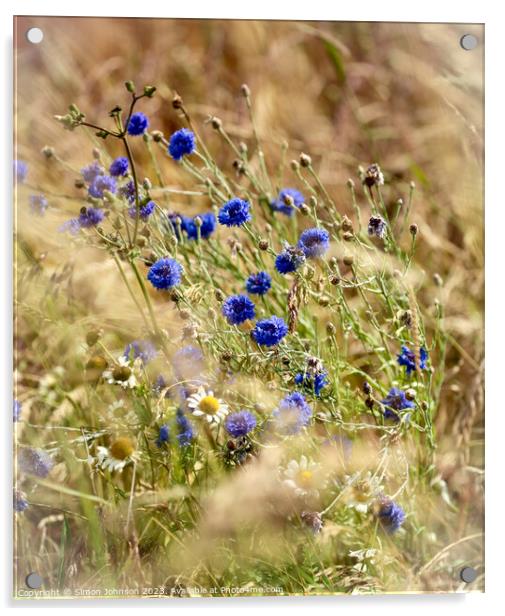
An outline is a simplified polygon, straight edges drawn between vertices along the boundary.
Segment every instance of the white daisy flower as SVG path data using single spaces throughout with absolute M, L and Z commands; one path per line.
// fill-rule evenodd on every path
M 214 423 L 218 424 L 223 421 L 223 420 L 229 412 L 229 407 L 222 400 L 215 397 L 212 390 L 206 391 L 203 387 L 199 387 L 198 391 L 187 399 L 187 405 L 193 415 L 202 417 L 210 424 Z
M 132 362 L 132 361 L 124 356 L 120 356 L 117 361 L 117 365 L 103 372 L 103 378 L 106 379 L 109 384 L 115 384 L 119 385 L 125 389 L 130 388 L 130 389 L 136 387 L 138 383 L 136 375 L 140 367 L 140 362 L 138 359 Z
M 285 469 L 282 468 L 283 484 L 294 491 L 297 496 L 302 498 L 309 497 L 317 498 L 319 495 L 318 487 L 323 487 L 320 475 L 320 465 L 310 460 L 303 454 L 299 461 L 291 460 Z
M 129 463 L 136 461 L 137 455 L 133 442 L 127 437 L 120 437 L 107 448 L 102 446 L 97 446 L 97 461 L 99 466 L 104 470 L 122 472 Z
M 367 472 L 362 478 L 359 472 L 348 478 L 348 487 L 350 491 L 349 497 L 347 500 L 347 506 L 352 508 L 361 513 L 367 513 L 371 504 L 375 501 L 377 497 L 382 491 L 382 486 L 378 477 L 372 475 L 371 472 Z

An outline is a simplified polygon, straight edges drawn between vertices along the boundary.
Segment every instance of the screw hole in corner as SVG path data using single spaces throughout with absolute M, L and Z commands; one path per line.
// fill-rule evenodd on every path
M 44 33 L 43 32 L 40 28 L 36 27 L 31 27 L 33 28 L 28 29 L 26 33 L 26 37 L 28 41 L 29 42 L 33 44 L 40 44 L 42 41 L 44 37 Z
M 460 39 L 460 44 L 463 49 L 467 51 L 470 51 L 476 48 L 478 44 L 478 40 L 477 37 L 471 34 L 464 34 Z

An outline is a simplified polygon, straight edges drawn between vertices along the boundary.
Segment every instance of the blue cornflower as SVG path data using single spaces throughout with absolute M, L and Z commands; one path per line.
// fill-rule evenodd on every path
M 397 357 L 397 361 L 400 366 L 405 366 L 407 375 L 416 370 L 416 359 L 415 352 L 411 350 L 406 346 L 401 346 L 401 353 Z M 418 356 L 420 370 L 426 369 L 427 365 L 428 353 L 424 348 L 420 348 L 419 357 Z
M 250 319 L 254 319 L 255 315 L 255 304 L 245 295 L 235 295 L 227 298 L 224 302 L 222 308 L 222 313 L 230 325 L 238 325 Z
M 128 124 L 127 131 L 129 135 L 133 136 L 137 136 L 141 135 L 145 133 L 149 125 L 149 121 L 146 115 L 141 112 L 137 112 L 132 115 Z
M 405 519 L 405 513 L 399 505 L 389 499 L 385 499 L 381 503 L 378 515 L 380 521 L 382 525 L 389 534 L 396 532 L 402 525 Z
M 62 224 L 58 229 L 59 232 L 68 232 L 72 235 L 76 235 L 80 230 L 80 228 L 79 219 L 75 218 L 67 221 Z
M 162 258 L 155 262 L 150 268 L 147 277 L 148 279 L 155 288 L 162 290 L 172 288 L 180 283 L 183 270 L 182 266 L 173 258 Z
M 103 210 L 98 208 L 91 208 L 83 208 L 77 220 L 80 228 L 87 228 L 98 225 L 104 218 L 105 215 Z
M 17 182 L 21 183 L 25 181 L 28 171 L 28 166 L 26 162 L 22 160 L 14 160 L 14 174 Z
M 368 234 L 371 236 L 375 236 L 382 239 L 386 232 L 386 223 L 382 217 L 378 216 L 373 216 L 369 219 L 368 228 Z
M 250 207 L 249 202 L 238 198 L 234 198 L 223 205 L 219 211 L 218 216 L 219 223 L 228 227 L 241 226 L 251 220 Z
M 44 478 L 50 473 L 54 465 L 53 458 L 43 450 L 31 448 L 22 448 L 18 454 L 18 466 L 21 472 Z
M 329 249 L 329 234 L 326 230 L 318 228 L 312 228 L 304 231 L 301 234 L 297 245 L 303 252 L 307 258 L 315 258 L 320 257 Z
M 196 216 L 192 218 L 183 218 L 182 227 L 186 232 L 189 239 L 198 239 L 198 233 L 202 239 L 206 239 L 214 232 L 216 225 L 216 218 L 212 211 L 197 215 L 201 221 L 201 225 L 198 232 L 198 227 L 195 221 Z
M 277 255 L 275 261 L 275 268 L 279 273 L 284 275 L 296 271 L 305 261 L 305 254 L 298 248 L 286 245 L 282 252 Z
M 170 432 L 168 424 L 164 424 L 160 426 L 158 436 L 156 439 L 156 444 L 158 447 L 162 447 L 162 445 L 168 442 L 170 436 Z
M 313 391 L 316 396 L 318 396 L 323 388 L 328 384 L 327 374 L 326 370 L 312 375 L 308 373 L 300 373 L 296 374 L 294 379 L 296 384 L 301 385 L 308 390 Z
M 172 363 L 174 374 L 178 381 L 183 381 L 195 379 L 201 376 L 202 373 L 205 369 L 204 357 L 200 349 L 192 345 L 188 345 L 179 349 L 172 357 Z
M 195 433 L 194 434 L 194 429 L 190 421 L 183 412 L 181 408 L 179 408 L 176 413 L 176 422 L 178 430 L 177 438 L 178 442 L 181 447 L 186 447 L 190 445 Z
M 21 414 L 22 407 L 21 403 L 17 400 L 13 400 L 13 421 L 15 422 L 19 421 Z
M 401 416 L 397 413 L 403 410 L 416 408 L 414 402 L 407 399 L 405 392 L 397 388 L 393 387 L 390 390 L 386 398 L 381 401 L 385 408 L 384 413 L 384 419 L 391 419 L 398 422 Z
M 304 196 L 298 190 L 291 188 L 284 188 L 279 193 L 278 197 L 270 203 L 272 210 L 280 212 L 289 216 L 291 216 L 296 208 L 300 207 L 305 202 Z M 294 203 L 291 205 L 286 202 L 286 197 Z
M 125 157 L 117 157 L 111 164 L 109 168 L 109 172 L 111 176 L 119 177 L 120 176 L 124 176 L 127 174 L 129 167 L 129 160 Z
M 88 190 L 88 194 L 92 197 L 99 199 L 102 199 L 104 195 L 104 191 L 107 191 L 111 193 L 116 193 L 117 187 L 116 181 L 113 177 L 105 175 L 98 175 L 89 186 Z
M 263 295 L 267 293 L 271 287 L 271 277 L 266 271 L 261 271 L 255 274 L 251 274 L 248 278 L 246 282 L 246 289 L 248 293 L 252 294 Z
M 285 396 L 280 402 L 278 407 L 274 410 L 272 414 L 275 419 L 276 425 L 279 431 L 287 435 L 297 434 L 303 427 L 307 426 L 312 416 L 312 410 L 301 393 L 294 392 Z
M 48 202 L 44 195 L 31 195 L 29 198 L 29 202 L 31 211 L 36 215 L 43 216 L 48 206 Z
M 144 365 L 148 363 L 157 356 L 158 353 L 153 343 L 148 340 L 134 340 L 125 347 L 123 354 L 127 359 L 140 359 Z
M 120 196 L 124 197 L 131 204 L 135 203 L 135 184 L 132 179 L 124 185 L 120 187 L 119 192 Z
M 26 510 L 29 506 L 29 504 L 24 495 L 24 494 L 17 490 L 14 490 L 13 499 L 13 505 L 14 511 L 21 513 Z
M 167 382 L 162 374 L 159 374 L 156 379 L 153 385 L 152 386 L 152 391 L 153 395 L 158 396 L 160 396 L 162 392 L 167 386 Z M 169 397 L 169 393 L 167 390 L 165 393 L 165 397 L 167 398 Z
M 105 174 L 105 171 L 98 161 L 94 161 L 89 165 L 81 169 L 81 173 L 85 182 L 88 184 L 92 184 L 97 177 Z
M 269 347 L 277 344 L 288 334 L 288 328 L 285 322 L 282 318 L 273 315 L 272 317 L 258 321 L 251 333 L 252 337 L 257 344 Z
M 246 410 L 242 410 L 231 414 L 225 419 L 225 427 L 227 431 L 232 437 L 236 438 L 244 436 L 250 432 L 256 427 L 257 423 L 256 417 L 253 414 Z
M 139 217 L 145 222 L 154 211 L 156 206 L 155 202 L 151 200 L 144 204 L 140 206 L 139 211 Z M 131 218 L 136 218 L 137 211 L 136 206 L 131 206 L 128 211 Z
M 59 232 L 69 232 L 73 235 L 77 234 L 81 228 L 87 228 L 98 225 L 103 220 L 105 215 L 103 210 L 98 208 L 93 208 L 82 208 L 78 218 L 71 219 L 62 224 L 59 228 Z
M 196 142 L 194 133 L 190 129 L 183 128 L 172 134 L 169 141 L 168 151 L 174 160 L 179 161 L 186 155 L 188 155 L 194 152 L 196 147 Z
M 312 392 L 317 396 L 319 396 L 320 392 L 328 383 L 328 375 L 327 371 L 323 369 L 321 362 L 316 358 L 310 358 L 304 371 L 296 374 L 294 379 L 296 384 L 300 385 Z

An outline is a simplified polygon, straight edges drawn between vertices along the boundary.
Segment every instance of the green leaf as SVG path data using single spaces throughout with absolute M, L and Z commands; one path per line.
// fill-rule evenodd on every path
M 346 75 L 344 63 L 342 56 L 340 52 L 335 45 L 325 39 L 324 45 L 330 59 L 335 69 L 337 79 L 339 83 L 344 83 L 346 79 Z

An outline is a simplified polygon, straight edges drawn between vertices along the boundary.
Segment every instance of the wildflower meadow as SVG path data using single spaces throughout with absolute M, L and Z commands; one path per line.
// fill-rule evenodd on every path
M 458 26 L 431 25 L 120 20 L 67 18 L 68 32 L 51 41 L 62 20 L 45 18 L 46 41 L 35 51 L 19 40 L 16 48 L 15 265 L 14 479 L 15 595 L 26 596 L 26 574 L 37 571 L 44 579 L 38 596 L 87 597 L 159 597 L 464 591 L 460 570 L 469 565 L 478 573 L 471 589 L 483 590 L 482 199 L 481 99 L 478 60 L 447 51 Z M 436 41 L 430 68 L 414 54 L 428 31 Z M 93 32 L 98 44 L 86 55 L 78 44 Z M 471 105 L 461 105 L 460 88 L 471 94 Z M 107 37 L 123 35 L 116 51 Z M 443 77 L 452 69 L 463 82 Z

